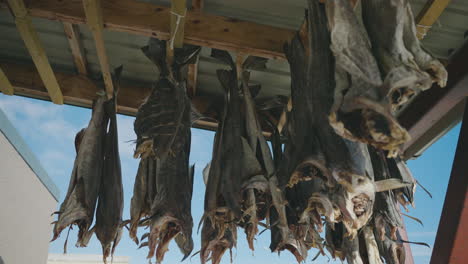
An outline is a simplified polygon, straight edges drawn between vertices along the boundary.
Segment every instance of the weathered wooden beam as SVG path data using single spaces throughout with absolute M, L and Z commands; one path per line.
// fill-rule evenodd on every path
M 112 98 L 114 91 L 113 83 L 108 60 L 104 43 L 103 32 L 103 25 L 104 27 L 103 18 L 101 4 L 101 0 L 83 0 L 83 5 L 87 23 L 93 35 L 96 47 L 96 49 L 101 68 L 101 70 L 108 98 Z
M 13 95 L 14 93 L 14 89 L 11 83 L 1 68 L 0 69 L 0 91 L 5 94 L 8 95 Z
M 75 66 L 79 74 L 86 75 L 88 74 L 86 57 L 83 55 L 84 51 L 80 37 L 78 27 L 68 22 L 63 23 L 65 33 L 67 37 L 74 61 Z
M 196 95 L 197 84 L 198 78 L 198 72 L 199 56 L 197 56 L 195 63 L 191 64 L 188 65 L 188 73 L 187 86 L 187 90 L 188 96 L 192 98 Z M 197 12 L 201 12 L 204 6 L 204 0 L 192 0 L 192 11 Z
M 24 4 L 23 0 L 7 0 L 10 8 L 14 15 L 17 28 L 32 58 L 41 77 L 44 82 L 48 92 L 48 94 L 53 102 L 57 104 L 63 104 L 63 97 L 59 86 L 44 49 L 37 33 L 33 27 L 32 23 Z
M 466 263 L 468 258 L 468 194 L 468 129 L 468 103 L 465 108 L 464 115 L 458 141 L 449 182 L 444 203 L 443 209 L 439 223 L 438 229 L 430 263 L 435 264 L 443 263 L 458 264 Z
M 416 18 L 417 35 L 419 39 L 423 39 L 432 26 L 438 19 L 443 12 L 451 1 L 452 0 L 428 0 L 427 2 Z
M 190 98 L 194 97 L 196 94 L 197 85 L 198 77 L 198 70 L 199 58 L 198 56 L 195 62 L 196 63 L 190 64 L 188 66 L 187 85 L 187 92 Z
M 411 136 L 411 140 L 404 145 L 404 151 L 412 149 L 410 153 L 405 153 L 405 158 L 410 158 L 426 145 L 431 143 L 431 138 L 426 138 L 425 142 L 420 142 L 421 139 L 435 127 L 437 123 L 441 121 L 464 99 L 468 96 L 468 42 L 453 56 L 447 67 L 449 77 L 446 88 L 441 88 L 434 84 L 434 87 L 418 95 L 402 113 L 398 118 L 400 124 L 408 130 Z M 417 149 L 411 147 L 417 142 L 421 147 Z
M 201 11 L 204 7 L 204 0 L 192 0 L 192 10 L 197 11 Z
M 284 43 L 290 41 L 295 31 L 231 18 L 216 16 L 194 11 L 187 11 L 184 30 L 184 43 L 238 52 L 242 52 L 246 54 L 269 58 L 284 58 L 283 49 Z M 102 9 L 105 29 L 153 37 L 168 41 L 170 34 L 170 26 L 168 22 L 171 15 L 169 7 L 160 6 L 149 3 L 129 0 L 107 0 L 102 2 Z M 29 1 L 27 7 L 31 15 L 42 18 L 69 22 L 76 24 L 85 23 L 86 18 L 81 1 L 45 0 Z
M 15 90 L 15 94 L 28 97 L 40 99 L 49 100 L 48 94 L 38 73 L 34 67 L 8 63 L 0 63 L 0 68 L 3 68 Z M 65 104 L 84 107 L 91 108 L 93 100 L 97 98 L 97 94 L 100 88 L 96 86 L 95 82 L 87 77 L 82 75 L 56 72 L 57 81 L 63 87 L 62 91 Z M 117 95 L 117 100 L 119 103 L 117 109 L 118 113 L 126 115 L 135 116 L 141 103 L 148 96 L 151 91 L 151 87 L 135 86 L 126 86 L 121 86 Z M 212 130 L 217 129 L 217 122 L 197 121 L 193 126 L 197 128 Z M 208 102 L 203 98 L 193 98 L 192 102 L 197 109 L 203 109 Z

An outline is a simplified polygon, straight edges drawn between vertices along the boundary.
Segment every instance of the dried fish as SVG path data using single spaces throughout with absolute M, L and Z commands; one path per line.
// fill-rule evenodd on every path
M 376 240 L 377 244 L 380 254 L 384 259 L 386 264 L 404 264 L 406 259 L 405 250 L 402 243 L 391 239 L 387 236 L 384 236 L 382 240 L 378 239 Z M 374 234 L 378 237 L 380 232 L 376 229 L 374 229 Z
M 154 86 L 150 95 L 140 107 L 137 113 L 134 125 L 134 129 L 137 136 L 137 144 L 134 156 L 144 158 L 149 156 L 153 156 L 162 160 L 170 154 L 173 155 L 184 148 L 185 143 L 179 135 L 181 131 L 185 131 L 186 122 L 182 122 L 186 111 L 190 111 L 191 108 L 187 98 L 185 86 L 182 77 L 181 69 L 199 52 L 200 48 L 189 46 L 175 51 L 174 63 L 169 67 L 166 63 L 166 42 L 151 38 L 148 45 L 142 48 L 143 53 L 159 68 L 160 72 L 159 79 Z
M 139 225 L 148 226 L 150 230 L 149 234 L 145 234 L 142 238 L 149 238 L 147 243 L 149 250 L 147 258 L 151 259 L 155 255 L 157 263 L 161 263 L 173 237 L 186 259 L 193 249 L 192 231 L 193 221 L 191 214 L 191 204 L 194 168 L 189 169 L 189 159 L 191 139 L 190 129 L 192 117 L 192 108 L 186 92 L 185 85 L 184 66 L 197 55 L 200 49 L 199 47 L 187 46 L 175 50 L 172 64 L 166 64 L 166 42 L 150 38 L 149 45 L 142 49 L 146 56 L 159 68 L 160 76 L 150 95 L 139 109 L 134 125 L 137 136 L 137 148 L 134 155 L 141 158 L 140 164 L 135 183 L 131 206 L 130 235 L 135 242 L 139 243 L 136 232 Z M 180 190 L 174 193 L 175 189 Z
M 285 155 L 282 166 L 282 175 L 286 175 L 282 182 L 290 186 L 299 181 L 294 179 L 309 180 L 314 177 L 324 180 L 328 188 L 328 197 L 340 212 L 335 215 L 328 213 L 329 219 L 336 219 L 340 216 L 347 229 L 348 235 L 354 237 L 359 229 L 366 224 L 371 217 L 375 193 L 372 166 L 367 149 L 364 144 L 344 139 L 335 133 L 328 121 L 328 116 L 333 106 L 334 94 L 334 61 L 330 47 L 330 40 L 326 25 L 325 7 L 315 1 L 309 1 L 308 30 L 309 34 L 308 43 L 310 55 L 306 55 L 305 49 L 297 35 L 286 49 L 286 54 L 291 67 L 292 83 L 292 100 L 293 106 L 287 128 L 288 141 L 285 146 Z M 304 172 L 311 175 L 304 178 Z M 307 169 L 303 164 L 309 164 Z
M 242 122 L 240 108 L 240 93 L 237 79 L 236 67 L 229 54 L 225 52 L 213 49 L 212 52 L 212 57 L 224 62 L 230 66 L 231 70 L 217 70 L 217 74 L 225 93 L 224 101 L 225 103 L 223 114 L 216 132 L 213 150 L 213 159 L 210 166 L 206 188 L 204 215 L 202 219 L 203 224 L 202 233 L 202 246 L 200 254 L 201 262 L 204 264 L 211 255 L 212 263 L 218 263 L 227 248 L 231 249 L 235 246 L 237 241 L 236 224 L 242 216 L 241 207 L 241 179 L 242 175 L 245 171 L 242 166 L 242 148 L 238 148 L 243 145 L 241 135 Z M 206 240 L 214 235 L 217 239 Z
M 109 255 L 113 257 L 114 251 L 120 240 L 123 226 L 122 219 L 123 208 L 124 204 L 122 180 L 118 141 L 116 110 L 116 99 L 115 96 L 104 104 L 107 117 L 110 121 L 109 130 L 106 134 L 105 139 L 105 146 L 103 171 L 96 212 L 96 223 L 94 229 L 97 237 L 101 242 L 103 250 L 103 260 L 105 264 Z M 115 88 L 118 88 L 118 82 L 122 69 L 120 66 L 115 73 Z
M 392 178 L 400 179 L 400 180 L 409 184 L 408 186 L 403 188 L 397 189 L 392 192 L 394 192 L 399 203 L 408 211 L 406 205 L 412 205 L 414 208 L 414 196 L 416 189 L 417 183 L 409 169 L 404 161 L 399 157 L 395 157 L 397 158 L 387 160 L 389 173 Z
M 428 89 L 434 81 L 438 83 L 442 86 L 445 86 L 447 78 L 447 73 L 442 64 L 435 59 L 423 49 L 416 35 L 414 19 L 408 0 L 379 0 L 377 1 L 362 1 L 363 13 L 363 20 L 371 41 L 373 52 L 379 64 L 384 80 L 384 90 L 388 97 L 394 109 L 398 109 L 410 99 L 421 91 Z
M 331 48 L 334 54 L 336 61 L 335 79 L 336 83 L 334 102 L 329 119 L 336 132 L 340 135 L 351 140 L 360 141 L 382 149 L 389 150 L 391 155 L 404 143 L 409 139 L 409 134 L 398 123 L 391 113 L 391 106 L 384 88 L 378 64 L 371 50 L 371 44 L 365 30 L 353 10 L 349 1 L 343 0 L 326 1 L 328 24 L 331 30 Z
M 77 152 L 67 194 L 59 209 L 58 216 L 58 220 L 55 224 L 54 228 L 52 241 L 58 238 L 63 229 L 72 225 L 78 225 L 79 230 L 77 246 L 85 246 L 92 234 L 90 228 L 93 218 L 101 182 L 103 168 L 104 142 L 105 134 L 108 121 L 105 111 L 106 96 L 102 95 L 93 104 L 93 110 L 91 119 L 86 129 L 78 133 L 74 143 L 78 143 Z
M 378 231 L 378 239 L 383 240 L 386 234 L 387 226 L 390 232 L 388 235 L 395 239 L 397 228 L 402 226 L 403 224 L 397 205 L 397 201 L 392 189 L 387 191 L 376 193 L 376 199 L 374 207 L 374 226 L 377 233 Z M 375 181 L 390 179 L 393 178 L 389 171 L 387 159 L 382 151 L 369 147 L 369 151 L 374 169 Z

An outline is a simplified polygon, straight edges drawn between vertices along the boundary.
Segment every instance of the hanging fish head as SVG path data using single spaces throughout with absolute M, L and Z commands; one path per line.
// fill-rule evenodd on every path
M 354 237 L 359 229 L 367 223 L 372 215 L 373 206 L 375 199 L 375 187 L 372 181 L 368 177 L 359 175 L 352 175 L 351 180 L 352 178 L 351 184 L 342 185 L 338 187 L 336 191 L 333 195 L 333 199 L 336 205 L 340 209 L 342 216 L 342 220 L 348 231 L 348 236 Z

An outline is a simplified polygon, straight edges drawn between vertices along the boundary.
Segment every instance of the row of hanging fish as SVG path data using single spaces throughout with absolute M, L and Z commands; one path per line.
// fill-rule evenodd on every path
M 290 64 L 292 110 L 287 113 L 288 121 L 282 133 L 287 139 L 284 145 L 284 152 L 279 162 L 278 175 L 280 186 L 286 196 L 288 227 L 295 238 L 294 243 L 287 243 L 275 238 L 272 227 L 272 244 L 284 244 L 278 250 L 290 250 L 298 261 L 305 261 L 309 249 L 314 247 L 323 255 L 325 248 L 336 258 L 353 263 L 405 263 L 403 244 L 407 242 L 400 235 L 398 228 L 403 226 L 397 202 L 405 207 L 409 204 L 414 205 L 415 180 L 400 157 L 400 148 L 409 138 L 407 131 L 398 124 L 395 114 L 411 97 L 428 88 L 436 81 L 443 88 L 447 79 L 447 73 L 441 63 L 424 50 L 417 39 L 413 16 L 408 1 L 392 0 L 358 1 L 354 8 L 348 0 L 319 1 L 309 0 L 308 5 L 306 39 L 298 34 L 285 47 L 286 56 Z M 272 145 L 280 149 L 281 143 L 273 138 Z M 325 226 L 325 238 L 319 236 Z
M 307 34 L 297 34 L 285 47 L 285 55 L 290 65 L 292 110 L 287 111 L 287 121 L 282 132 L 278 131 L 276 123 L 262 114 L 264 110 L 285 104 L 281 102 L 255 100 L 261 85 L 250 83 L 250 71 L 266 69 L 267 59 L 250 56 L 244 62 L 234 62 L 229 52 L 213 49 L 211 56 L 227 66 L 216 71 L 224 93 L 222 109 L 217 115 L 218 126 L 214 139 L 212 160 L 202 172 L 206 187 L 203 216 L 200 222 L 201 238 L 200 261 L 218 264 L 225 253 L 236 247 L 239 227 L 245 231 L 249 248 L 253 250 L 260 226 L 271 231 L 271 252 L 291 251 L 299 263 L 305 261 L 312 247 L 324 256 L 327 249 L 333 257 L 353 263 L 405 263 L 404 241 L 399 232 L 402 222 L 399 206 L 414 205 L 415 180 L 400 157 L 401 146 L 410 139 L 408 132 L 398 124 L 395 114 L 417 94 L 429 88 L 435 82 L 443 87 L 446 83 L 447 73 L 441 63 L 423 49 L 417 37 L 412 12 L 407 0 L 386 0 L 360 1 L 354 6 L 347 0 L 308 0 Z M 194 62 L 201 48 L 187 45 L 169 54 L 165 41 L 150 39 L 149 44 L 141 50 L 158 68 L 159 76 L 150 93 L 139 109 L 134 124 L 136 147 L 134 157 L 140 159 L 130 207 L 129 236 L 141 247 L 148 247 L 148 258 L 161 263 L 173 238 L 185 259 L 193 252 L 191 204 L 195 168 L 189 164 L 192 122 L 200 116 L 194 112 L 186 91 L 186 65 Z M 92 118 L 87 128 L 79 132 L 75 142 L 77 155 L 67 195 L 59 210 L 53 240 L 67 227 L 77 225 L 79 229 L 77 246 L 85 246 L 94 232 L 103 245 L 104 260 L 112 254 L 121 237 L 123 200 L 114 101 L 101 96 L 94 102 Z M 271 150 L 263 134 L 266 125 L 271 131 Z M 95 226 L 91 227 L 95 215 Z
M 118 145 L 118 139 L 116 113 L 116 98 L 107 99 L 103 91 L 93 103 L 92 117 L 87 127 L 79 132 L 75 137 L 76 157 L 66 197 L 60 207 L 59 211 L 55 212 L 58 216 L 58 220 L 54 222 L 53 235 L 52 241 L 58 238 L 62 231 L 68 227 L 69 231 L 74 225 L 78 226 L 79 230 L 76 246 L 81 247 L 86 247 L 94 233 L 101 243 L 103 252 L 103 261 L 107 264 L 107 258 L 113 254 L 122 234 L 123 192 L 120 159 Z M 115 70 L 114 85 L 117 89 L 122 68 L 121 67 Z M 68 235 L 63 249 L 66 253 Z M 96 222 L 91 229 L 94 217 Z

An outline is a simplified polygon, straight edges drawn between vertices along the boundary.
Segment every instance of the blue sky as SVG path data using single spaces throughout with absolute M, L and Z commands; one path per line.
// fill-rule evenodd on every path
M 66 191 L 75 156 L 74 143 L 74 135 L 89 122 L 91 113 L 90 109 L 67 106 L 60 106 L 44 101 L 0 94 L 0 107 L 14 124 L 19 132 L 60 190 L 61 194 L 58 206 L 63 199 Z M 410 210 L 410 215 L 417 217 L 424 222 L 424 227 L 410 219 L 404 218 L 411 241 L 422 241 L 433 245 L 445 195 L 458 137 L 460 124 L 454 128 L 426 151 L 420 158 L 407 162 L 415 177 L 433 194 L 432 200 L 418 187 L 416 195 L 416 208 Z M 203 199 L 205 189 L 202 178 L 202 170 L 211 157 L 212 146 L 214 133 L 196 129 L 192 129 L 192 141 L 191 162 L 196 164 L 192 210 L 195 226 L 194 232 L 195 252 L 200 249 L 200 237 L 195 230 L 203 212 Z M 119 142 L 125 200 L 124 219 L 129 219 L 129 204 L 132 194 L 134 180 L 139 160 L 133 159 L 133 154 L 135 135 L 133 131 L 133 117 L 118 115 Z M 296 263 L 291 254 L 285 252 L 280 255 L 270 253 L 268 248 L 270 235 L 268 231 L 262 234 L 255 243 L 256 250 L 252 253 L 248 248 L 243 231 L 239 230 L 238 246 L 233 252 L 234 263 L 267 263 L 271 264 L 282 263 Z M 132 264 L 141 263 L 146 263 L 147 249 L 138 249 L 125 230 L 119 246 L 116 251 L 116 255 L 129 256 Z M 68 253 L 101 254 L 101 248 L 98 240 L 94 237 L 87 248 L 75 248 L 76 230 L 70 233 Z M 417 264 L 429 263 L 431 249 L 416 245 L 412 247 L 414 257 Z M 166 255 L 164 263 L 178 263 L 182 256 L 176 245 L 172 243 Z M 64 240 L 66 235 L 65 232 L 59 239 L 50 244 L 49 252 L 62 253 Z M 199 263 L 199 256 L 197 255 L 183 263 Z M 320 257 L 314 263 L 328 263 L 328 257 Z M 227 253 L 223 259 L 222 263 L 231 263 Z M 317 252 L 312 250 L 309 254 L 308 263 Z

